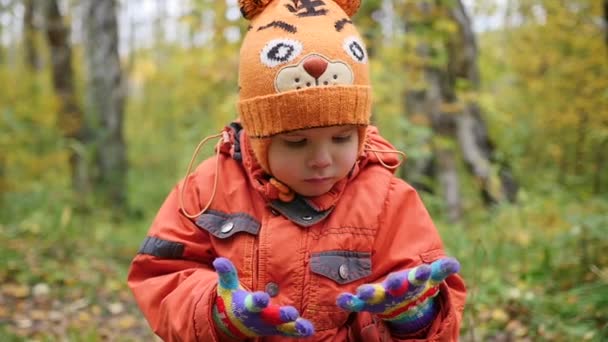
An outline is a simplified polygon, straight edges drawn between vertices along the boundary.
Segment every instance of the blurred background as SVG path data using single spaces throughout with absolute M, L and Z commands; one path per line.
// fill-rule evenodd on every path
M 469 292 L 461 341 L 608 341 L 608 0 L 365 0 L 354 20 L 366 41 L 371 58 L 375 102 L 373 119 L 384 135 L 409 156 L 399 175 L 417 187 L 442 233 L 448 251 L 461 261 Z M 0 0 L 0 341 L 141 341 L 154 339 L 125 285 L 128 266 L 165 196 L 185 172 L 195 146 L 204 137 L 219 130 L 236 117 L 238 48 L 248 23 L 240 17 L 237 0 Z

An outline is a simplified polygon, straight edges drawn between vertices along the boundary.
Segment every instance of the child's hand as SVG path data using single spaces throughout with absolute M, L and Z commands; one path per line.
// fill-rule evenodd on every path
M 314 328 L 311 322 L 300 317 L 296 308 L 288 306 L 269 305 L 270 297 L 264 292 L 247 292 L 240 287 L 236 269 L 230 260 L 221 257 L 214 260 L 213 265 L 219 276 L 216 305 L 214 309 L 214 318 L 219 328 L 233 337 L 242 338 L 261 336 L 280 335 L 294 337 L 307 337 L 314 334 Z
M 414 268 L 389 274 L 383 282 L 363 285 L 358 288 L 356 295 L 349 293 L 341 293 L 337 299 L 337 305 L 344 310 L 356 312 L 365 311 L 376 313 L 382 319 L 388 321 L 396 330 L 404 332 L 413 332 L 425 327 L 434 319 L 437 309 L 433 299 L 439 292 L 439 284 L 447 277 L 459 271 L 460 265 L 456 259 L 450 258 L 442 258 L 430 264 L 424 264 Z

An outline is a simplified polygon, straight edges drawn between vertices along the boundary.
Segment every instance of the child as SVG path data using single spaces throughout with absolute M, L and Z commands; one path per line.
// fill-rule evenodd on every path
M 166 341 L 283 341 L 298 338 L 308 341 L 395 341 L 418 339 L 438 341 L 457 341 L 466 292 L 456 259 L 447 258 L 437 231 L 415 190 L 392 174 L 400 162 L 399 153 L 370 124 L 371 96 L 366 49 L 350 18 L 359 7 L 359 0 L 240 0 L 241 12 L 252 23 L 241 47 L 239 75 L 240 97 L 238 106 L 240 119 L 218 135 L 217 155 L 203 162 L 172 191 L 158 214 L 133 263 L 127 280 L 143 313 L 154 331 Z

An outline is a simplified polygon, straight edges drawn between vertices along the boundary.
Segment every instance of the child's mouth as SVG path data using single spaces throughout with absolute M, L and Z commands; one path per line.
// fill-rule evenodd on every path
M 305 179 L 305 182 L 313 184 L 323 184 L 330 181 L 333 178 L 329 177 L 321 177 L 319 178 L 315 178 Z

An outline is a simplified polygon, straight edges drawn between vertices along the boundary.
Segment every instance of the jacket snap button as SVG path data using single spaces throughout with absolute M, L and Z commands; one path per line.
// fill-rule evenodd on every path
M 309 221 L 313 219 L 313 218 L 312 216 L 306 215 L 307 216 L 302 216 L 301 218 L 306 221 Z
M 346 264 L 342 264 L 339 268 L 339 274 L 340 278 L 344 279 L 345 280 L 348 278 L 349 272 L 348 266 Z
M 230 221 L 229 221 L 225 223 L 221 226 L 221 229 L 220 229 L 222 233 L 227 233 L 231 231 L 234 227 L 234 223 Z
M 265 288 L 265 292 L 271 297 L 275 297 L 277 296 L 279 291 L 279 285 L 273 282 L 270 282 L 266 284 Z

